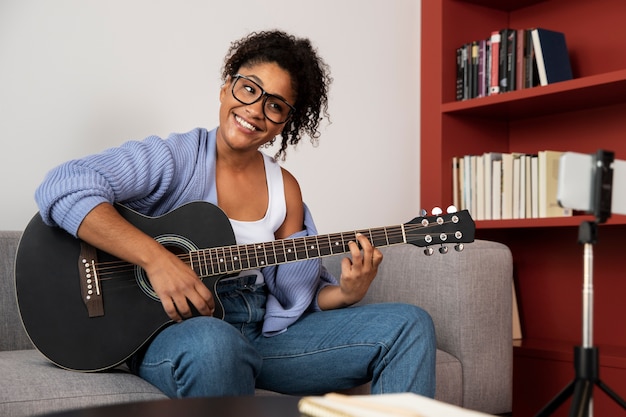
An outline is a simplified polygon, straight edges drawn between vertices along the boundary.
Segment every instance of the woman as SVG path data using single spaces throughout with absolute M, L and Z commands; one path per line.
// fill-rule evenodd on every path
M 422 309 L 401 303 L 345 308 L 363 299 L 383 258 L 364 236 L 357 236 L 358 242 L 350 242 L 350 258 L 343 259 L 341 276 L 338 281 L 322 268 L 319 258 L 245 272 L 222 280 L 216 289 L 225 309 L 225 320 L 212 317 L 216 305 L 212 294 L 191 269 L 160 244 L 121 217 L 112 204 L 118 202 L 149 216 L 161 215 L 187 202 L 202 200 L 218 205 L 228 216 L 239 245 L 317 233 L 295 177 L 258 149 L 281 137 L 281 146 L 275 158 L 284 158 L 287 147 L 298 143 L 303 133 L 317 139 L 320 114 L 326 115 L 327 91 L 330 81 L 328 68 L 307 39 L 299 39 L 278 30 L 253 34 L 232 44 L 225 61 L 220 99 L 219 127 L 213 130 L 198 129 L 164 139 L 153 137 L 126 143 L 118 148 L 61 165 L 49 173 L 35 195 L 42 215 L 47 224 L 61 227 L 90 244 L 143 268 L 166 313 L 175 322 L 161 331 L 130 361 L 131 369 L 172 397 L 233 395 L 252 395 L 256 387 L 292 394 L 315 394 L 352 387 L 372 380 L 372 393 L 410 391 L 434 397 L 435 336 L 431 319 Z

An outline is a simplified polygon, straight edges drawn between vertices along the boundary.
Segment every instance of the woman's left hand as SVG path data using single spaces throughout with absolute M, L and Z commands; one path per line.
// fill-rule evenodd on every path
M 348 245 L 350 249 L 350 258 L 347 257 L 342 260 L 342 264 L 340 282 L 338 286 L 329 286 L 322 289 L 318 296 L 318 305 L 323 310 L 345 307 L 358 302 L 365 296 L 378 271 L 378 267 L 383 260 L 383 256 L 380 250 L 372 245 L 365 235 L 359 234 L 355 235 L 358 242 L 350 241 Z

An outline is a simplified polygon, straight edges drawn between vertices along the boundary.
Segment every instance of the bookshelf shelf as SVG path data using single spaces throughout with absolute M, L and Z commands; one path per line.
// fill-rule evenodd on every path
M 592 221 L 593 217 L 589 215 L 576 215 L 569 217 L 535 218 L 500 220 L 487 220 L 475 221 L 476 228 L 480 230 L 495 229 L 524 228 L 559 227 L 577 227 L 583 222 L 588 221 Z M 617 215 L 610 218 L 606 223 L 601 225 L 601 228 L 613 225 L 626 225 L 626 216 L 621 215 Z
M 534 4 L 542 2 L 547 0 L 467 0 L 468 3 L 472 3 L 495 9 L 506 11 L 510 11 L 522 8 Z
M 443 103 L 441 110 L 445 114 L 462 116 L 483 117 L 493 119 L 514 120 L 565 112 L 589 109 L 623 103 L 626 96 L 626 69 L 608 73 L 585 77 L 539 87 L 518 90 L 507 93 L 463 101 Z
M 420 204 L 425 207 L 442 206 L 452 203 L 452 157 L 489 152 L 516 152 L 532 154 L 545 150 L 593 153 L 600 149 L 614 151 L 616 159 L 626 159 L 626 56 L 622 52 L 626 35 L 626 3 L 622 0 L 437 0 L 422 1 L 421 74 L 421 173 Z M 513 253 L 515 282 L 523 336 L 514 346 L 514 370 L 513 415 L 521 417 L 534 415 L 573 378 L 572 349 L 582 341 L 582 246 L 578 242 L 578 226 L 593 217 L 584 215 L 560 218 L 476 221 L 476 237 L 506 243 Z M 540 27 L 563 32 L 566 36 L 574 76 L 572 80 L 463 101 L 456 101 L 456 49 L 465 43 L 486 37 L 492 32 L 507 27 L 516 29 Z M 613 214 L 606 224 L 601 225 L 595 247 L 594 341 L 600 348 L 602 379 L 622 397 L 626 397 L 626 326 L 622 323 L 626 313 L 626 279 L 623 275 L 624 241 L 626 234 L 626 216 Z M 616 415 L 620 413 L 606 397 L 598 396 L 594 400 L 595 414 Z M 554 416 L 567 415 L 566 407 Z

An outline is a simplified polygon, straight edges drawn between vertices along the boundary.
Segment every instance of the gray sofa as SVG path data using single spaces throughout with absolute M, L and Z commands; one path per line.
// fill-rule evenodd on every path
M 512 258 L 508 247 L 498 243 L 479 240 L 465 246 L 465 251 L 458 253 L 452 249 L 447 255 L 424 256 L 422 249 L 409 245 L 384 248 L 385 259 L 365 302 L 398 301 L 414 303 L 426 309 L 434 319 L 438 341 L 437 364 L 437 388 L 436 399 L 493 414 L 510 412 L 512 397 L 512 351 L 511 308 Z M 14 277 L 14 259 L 20 236 L 18 231 L 0 231 L 0 416 L 29 416 L 60 410 L 124 402 L 141 401 L 166 398 L 155 387 L 122 369 L 99 373 L 80 373 L 63 370 L 50 363 L 34 349 L 22 326 L 16 304 Z M 323 260 L 332 272 L 338 271 L 340 256 Z M 355 391 L 363 393 L 364 387 L 358 387 Z

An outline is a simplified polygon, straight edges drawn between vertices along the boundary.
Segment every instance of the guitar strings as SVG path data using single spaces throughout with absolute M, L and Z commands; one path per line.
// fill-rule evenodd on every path
M 424 237 L 431 233 L 415 233 L 419 231 L 427 230 L 434 226 L 442 226 L 438 223 L 432 223 L 427 225 L 408 223 L 404 227 L 396 226 L 358 230 L 357 231 L 305 237 L 309 239 L 322 236 L 322 239 L 316 239 L 317 244 L 313 251 L 319 253 L 317 257 L 322 257 L 349 252 L 345 240 L 346 234 L 351 241 L 353 236 L 356 240 L 356 234 L 361 233 L 374 239 L 378 237 L 390 241 L 406 237 L 408 241 Z M 284 247 L 286 242 L 291 242 L 286 245 L 296 248 L 296 253 L 308 252 L 309 248 L 304 247 L 307 243 L 304 238 L 286 239 L 249 245 L 234 245 L 218 248 L 208 248 L 177 255 L 182 261 L 191 266 L 194 256 L 199 260 L 199 253 L 223 251 L 224 256 L 218 259 L 218 263 L 210 262 L 211 273 L 208 273 L 209 267 L 205 267 L 207 273 L 199 276 L 204 277 L 258 267 L 262 267 L 275 264 L 260 265 L 249 268 L 244 268 L 222 271 L 221 266 L 227 266 L 241 263 L 241 260 L 233 259 L 240 256 L 240 248 L 247 246 L 259 246 L 263 248 L 263 254 L 268 249 L 267 244 L 275 246 L 280 242 Z M 100 262 L 95 264 L 101 281 L 117 280 L 124 281 L 135 281 L 135 274 L 136 266 L 125 261 L 117 260 L 116 261 Z M 330 236 L 341 236 L 342 240 L 341 250 L 335 253 L 330 240 Z M 267 254 L 262 256 L 254 255 L 248 258 L 252 259 L 267 258 Z M 452 236 L 457 232 L 443 232 L 438 235 Z M 330 251 L 328 255 L 319 254 Z M 450 223 L 450 221 L 445 221 L 441 224 Z M 126 276 L 118 276 L 126 272 Z M 292 261 L 304 260 L 299 258 Z M 398 244 L 405 242 L 401 240 Z M 291 262 L 291 259 L 284 262 Z M 439 242 L 443 244 L 447 242 Z

